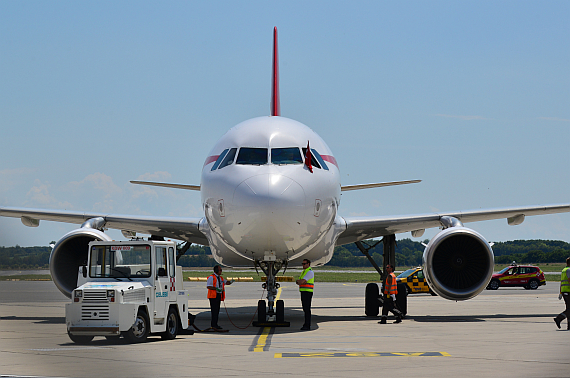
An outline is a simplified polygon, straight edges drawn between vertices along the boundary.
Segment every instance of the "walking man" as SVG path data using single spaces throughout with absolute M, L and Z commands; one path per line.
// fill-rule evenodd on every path
M 561 275 L 561 281 L 559 299 L 563 298 L 565 302 L 566 307 L 565 311 L 559 314 L 559 315 L 553 319 L 560 330 L 562 320 L 567 319 L 568 324 L 566 329 L 570 330 L 570 278 L 568 273 L 570 272 L 570 257 L 568 257 L 566 261 L 567 266 L 562 270 Z
M 397 283 L 395 275 L 393 272 L 395 267 L 389 263 L 386 267 L 387 274 L 383 292 L 384 294 L 384 299 L 382 311 L 381 320 L 378 324 L 386 324 L 388 312 L 392 312 L 396 317 L 396 321 L 393 323 L 400 323 L 402 320 L 402 314 L 396 307 Z
M 218 330 L 223 330 L 218 324 L 218 320 L 221 301 L 225 300 L 225 284 L 230 285 L 232 282 L 224 279 L 221 275 L 222 271 L 222 267 L 220 265 L 216 265 L 213 270 L 214 270 L 214 274 L 210 275 L 207 280 L 207 287 L 208 291 L 207 296 L 210 302 L 211 316 L 211 328 Z
M 304 269 L 300 276 L 296 281 L 296 284 L 299 285 L 299 289 L 301 297 L 302 306 L 304 313 L 305 320 L 301 330 L 310 330 L 311 322 L 311 303 L 313 294 L 314 282 L 314 273 L 310 266 L 310 260 L 304 259 L 302 262 L 303 269 Z

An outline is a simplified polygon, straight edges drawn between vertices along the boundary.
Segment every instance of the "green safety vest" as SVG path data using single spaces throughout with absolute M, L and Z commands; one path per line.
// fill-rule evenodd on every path
M 305 284 L 301 285 L 299 285 L 299 291 L 313 292 L 314 284 L 314 275 L 313 278 L 309 279 Z M 299 280 L 303 279 L 303 277 L 309 272 L 307 271 L 312 271 L 311 267 L 308 268 L 304 270 L 299 278 Z
M 570 293 L 570 285 L 568 282 L 568 273 L 567 273 L 570 268 L 570 267 L 566 267 L 562 270 L 561 277 L 561 292 L 566 293 Z

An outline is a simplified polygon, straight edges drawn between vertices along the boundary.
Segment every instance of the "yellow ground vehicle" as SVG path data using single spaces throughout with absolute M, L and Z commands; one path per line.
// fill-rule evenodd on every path
M 424 276 L 423 272 L 422 267 L 417 267 L 406 270 L 397 276 L 397 281 L 401 282 L 406 284 L 407 294 L 419 293 L 429 293 L 432 295 L 436 295 L 429 287 Z

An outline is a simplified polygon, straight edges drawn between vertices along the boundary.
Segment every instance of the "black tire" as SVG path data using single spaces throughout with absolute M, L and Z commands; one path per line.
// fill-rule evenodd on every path
M 68 332 L 68 335 L 71 340 L 75 343 L 80 344 L 87 344 L 92 341 L 92 340 L 94 336 L 84 336 L 74 335 Z
M 177 312 L 172 306 L 169 310 L 168 315 L 166 319 L 166 331 L 161 334 L 161 338 L 164 340 L 170 340 L 175 339 L 179 331 L 180 327 L 180 323 Z
M 534 279 L 530 281 L 529 281 L 528 285 L 531 290 L 537 290 L 540 285 L 538 281 Z
M 139 309 L 138 313 L 132 326 L 125 334 L 126 339 L 133 343 L 145 342 L 150 332 L 150 321 L 148 316 L 145 310 Z
M 437 294 L 431 290 L 431 289 L 430 287 L 429 292 L 431 295 L 432 296 L 437 296 Z
M 412 291 L 408 285 L 407 284 L 405 285 L 406 295 L 409 295 L 413 292 Z
M 487 289 L 492 290 L 497 290 L 500 286 L 500 281 L 496 279 L 492 279 L 487 287 Z
M 276 303 L 276 321 L 280 323 L 284 322 L 284 304 L 283 300 L 277 300 Z
M 368 283 L 366 287 L 365 296 L 365 312 L 366 316 L 374 317 L 378 316 L 379 312 L 379 303 L 378 299 L 379 295 L 379 286 L 375 283 Z
M 530 290 L 530 286 L 528 284 L 524 286 L 525 291 L 526 290 Z
M 264 323 L 267 321 L 266 316 L 266 305 L 265 300 L 259 300 L 258 303 L 258 322 L 263 323 Z

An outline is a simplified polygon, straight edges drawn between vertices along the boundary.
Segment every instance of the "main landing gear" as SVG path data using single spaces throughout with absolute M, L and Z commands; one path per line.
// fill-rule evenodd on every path
M 284 320 L 284 304 L 283 300 L 279 300 L 275 301 L 280 284 L 276 282 L 276 275 L 283 266 L 287 267 L 287 262 L 279 261 L 257 261 L 256 259 L 255 264 L 256 270 L 258 266 L 265 274 L 267 278 L 265 283 L 263 283 L 262 287 L 267 290 L 267 307 L 265 300 L 258 300 L 258 321 L 253 321 L 253 326 L 260 327 L 289 327 L 291 323 Z
M 363 253 L 378 272 L 381 278 L 381 282 L 384 282 L 386 278 L 386 265 L 389 264 L 395 265 L 395 259 L 396 239 L 394 234 L 384 236 L 382 240 L 370 245 L 359 241 L 355 243 L 359 250 Z M 376 317 L 380 312 L 379 308 L 383 306 L 383 298 L 380 292 L 379 284 L 375 283 L 368 283 L 365 290 L 365 315 L 371 317 Z M 399 310 L 406 316 L 407 310 L 407 286 L 403 283 L 398 283 L 397 288 L 398 293 L 396 296 L 396 302 Z M 378 266 L 368 252 L 381 242 L 383 243 L 383 270 Z

